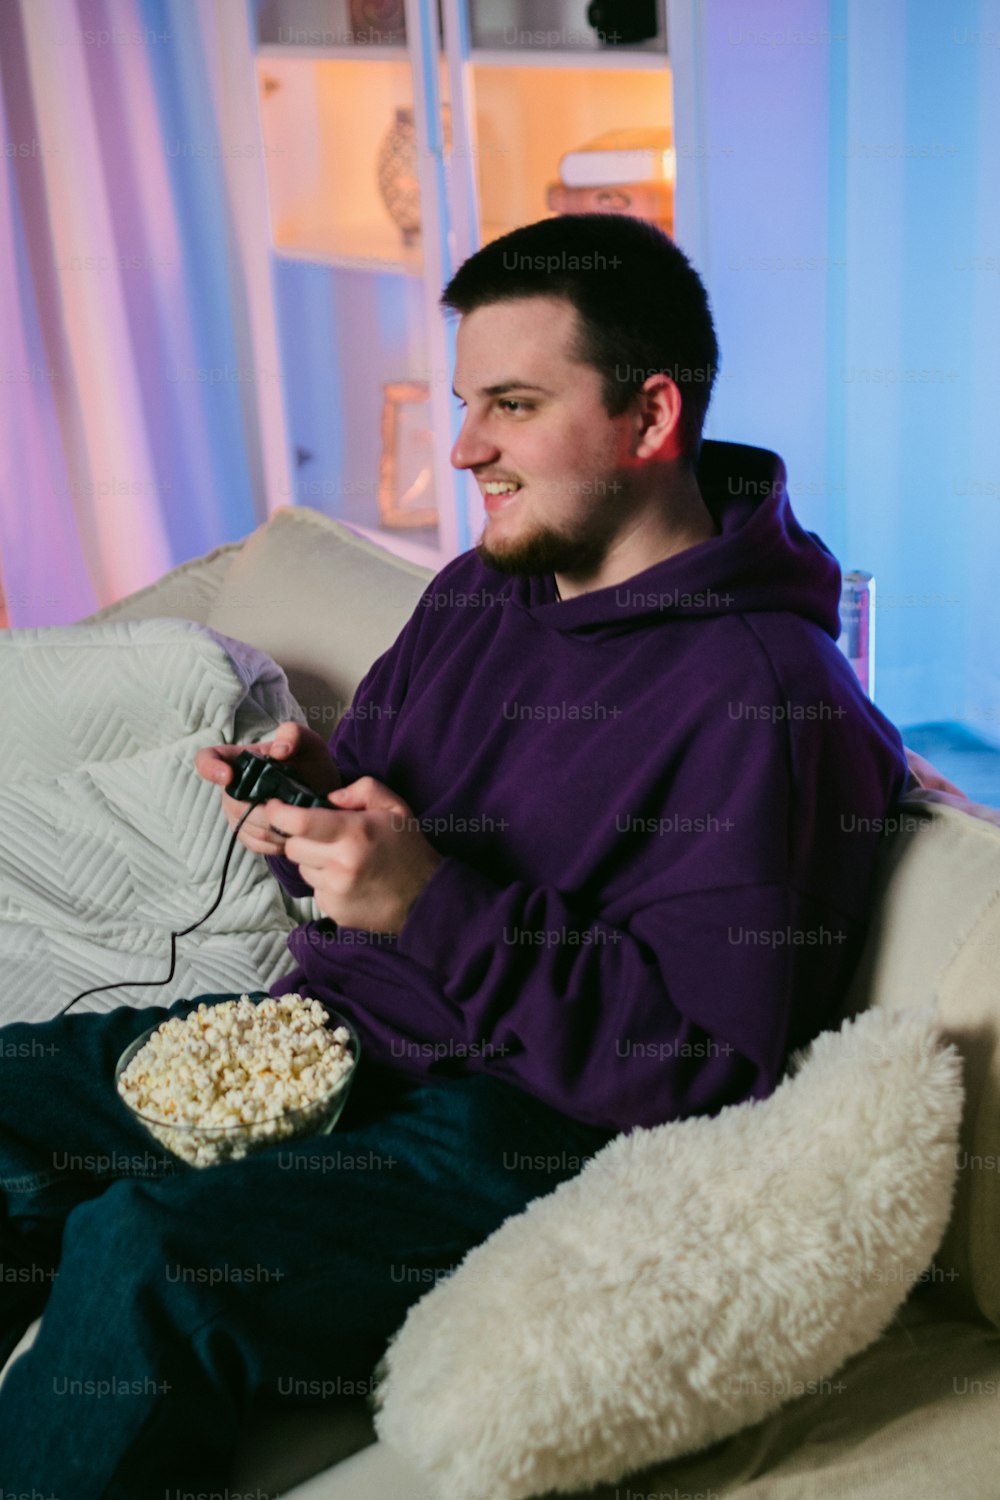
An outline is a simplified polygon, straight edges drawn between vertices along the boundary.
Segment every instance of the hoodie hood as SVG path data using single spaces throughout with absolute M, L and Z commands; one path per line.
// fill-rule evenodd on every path
M 619 584 L 593 590 L 568 600 L 557 600 L 553 574 L 514 577 L 510 598 L 545 626 L 571 634 L 631 630 L 641 621 L 669 616 L 703 617 L 764 612 L 792 612 L 818 625 L 836 641 L 839 636 L 840 565 L 818 535 L 804 529 L 794 515 L 785 489 L 786 472 L 781 458 L 766 449 L 705 440 L 697 467 L 697 479 L 705 502 L 721 534 L 654 565 Z

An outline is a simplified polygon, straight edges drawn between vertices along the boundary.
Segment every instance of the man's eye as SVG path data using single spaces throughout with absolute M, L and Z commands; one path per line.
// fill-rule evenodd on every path
M 502 408 L 510 410 L 515 409 L 522 411 L 527 411 L 531 409 L 530 403 L 514 398 L 501 398 L 498 403 Z

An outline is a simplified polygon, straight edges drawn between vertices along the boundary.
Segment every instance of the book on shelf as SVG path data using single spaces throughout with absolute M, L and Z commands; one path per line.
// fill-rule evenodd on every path
M 650 220 L 672 235 L 673 229 L 673 184 L 667 182 L 631 183 L 599 187 L 568 187 L 559 182 L 549 184 L 546 191 L 546 203 L 549 210 L 558 213 L 620 213 Z
M 587 143 L 564 154 L 560 160 L 559 173 L 563 185 L 574 188 L 661 183 L 673 183 L 675 171 L 675 161 L 671 133 L 668 128 L 648 127 L 627 127 L 606 132 Z

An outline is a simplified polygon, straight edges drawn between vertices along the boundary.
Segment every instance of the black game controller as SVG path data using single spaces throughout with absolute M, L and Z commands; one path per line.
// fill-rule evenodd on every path
M 283 770 L 271 759 L 244 750 L 232 763 L 233 778 L 223 790 L 234 800 L 259 804 L 274 798 L 290 806 L 331 809 L 329 801 Z

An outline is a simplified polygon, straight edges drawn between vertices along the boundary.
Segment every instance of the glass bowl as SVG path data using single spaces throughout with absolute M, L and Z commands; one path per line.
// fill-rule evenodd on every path
M 140 1050 L 159 1028 L 152 1026 L 132 1041 L 119 1058 L 114 1075 L 115 1091 L 120 1102 L 151 1137 L 175 1156 L 194 1167 L 204 1167 L 238 1159 L 281 1141 L 330 1133 L 336 1125 L 345 1106 L 360 1056 L 360 1042 L 351 1022 L 324 1004 L 328 1015 L 327 1028 L 333 1030 L 343 1026 L 349 1034 L 348 1048 L 352 1059 L 350 1067 L 329 1089 L 301 1108 L 284 1112 L 267 1119 L 227 1126 L 170 1123 L 141 1113 L 119 1092 L 119 1079 Z

